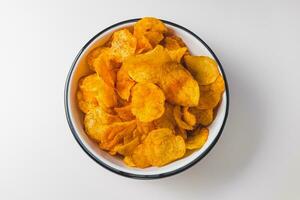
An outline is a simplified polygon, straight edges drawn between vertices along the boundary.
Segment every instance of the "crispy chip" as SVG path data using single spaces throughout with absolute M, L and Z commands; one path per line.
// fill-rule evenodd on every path
M 201 96 L 201 97 L 199 100 L 199 102 L 198 107 L 201 109 L 211 109 L 217 106 L 220 101 L 222 93 L 224 92 L 225 88 L 224 81 L 221 75 L 219 75 L 216 81 L 213 83 L 209 85 L 205 86 L 200 86 Z
M 142 168 L 149 167 L 150 165 L 149 161 L 148 161 L 146 153 L 145 154 L 146 149 L 143 144 L 141 144 L 137 146 L 134 151 L 131 158 L 127 160 L 126 164 L 131 164 L 129 165 L 134 166 Z M 132 162 L 134 164 L 132 165 L 131 162 Z M 128 161 L 132 161 L 130 162 L 128 162 Z
M 113 39 L 111 45 L 111 52 L 114 59 L 118 62 L 122 62 L 128 57 L 134 54 L 136 49 L 136 46 L 137 42 L 135 37 L 126 29 L 124 29 L 114 32 L 113 37 Z
M 122 107 L 116 108 L 118 107 L 114 108 L 114 109 L 117 114 L 121 119 L 125 121 L 129 121 L 135 119 L 135 116 L 132 114 L 131 109 L 131 105 L 127 105 Z
M 190 150 L 197 149 L 199 149 L 204 145 L 208 138 L 209 130 L 206 128 L 198 128 L 191 134 L 193 135 L 189 135 L 186 142 L 186 148 Z
M 184 107 L 183 110 L 183 118 L 185 122 L 191 126 L 194 126 L 196 123 L 196 116 L 190 112 L 189 111 L 189 107 Z
M 130 92 L 131 88 L 135 85 L 135 81 L 134 81 L 129 77 L 128 72 L 126 68 L 122 66 L 118 72 L 117 75 L 117 82 L 116 86 L 117 90 L 118 93 L 121 98 L 128 101 L 130 96 Z
M 171 61 L 171 59 L 168 53 L 162 46 L 158 45 L 155 49 L 146 53 L 129 57 L 124 63 L 122 67 L 126 68 L 128 71 L 129 76 L 135 81 L 138 82 L 150 82 L 155 83 L 159 82 L 162 78 L 163 70 L 163 66 L 167 63 Z
M 153 121 L 154 124 L 156 128 L 168 128 L 174 131 L 176 126 L 176 123 L 175 119 L 173 115 L 173 108 L 174 106 L 166 102 L 165 105 L 165 111 L 163 115 L 159 118 Z
M 132 155 L 132 154 L 134 150 L 139 144 L 139 138 L 136 138 L 126 144 L 122 145 L 119 145 L 116 149 L 116 151 L 120 154 L 124 156 L 127 156 Z
M 183 121 L 182 119 L 183 115 L 182 117 L 181 107 L 179 106 L 175 106 L 173 110 L 173 114 L 176 122 L 179 127 L 183 129 L 190 130 L 194 129 L 192 128 L 194 127 L 190 125 Z
M 90 110 L 98 106 L 98 104 L 97 100 L 94 96 L 87 94 L 83 95 L 85 94 L 79 89 L 77 92 L 77 99 L 78 105 L 81 111 L 85 113 L 86 113 Z
M 166 26 L 159 20 L 155 18 L 147 17 L 145 17 L 137 22 L 134 26 L 134 35 L 137 39 L 137 46 L 138 52 L 141 52 L 149 50 L 153 48 L 163 39 L 163 35 L 167 30 Z
M 208 126 L 213 120 L 213 110 L 211 109 L 199 109 L 199 107 L 193 107 L 190 109 L 191 113 L 192 113 L 196 116 L 197 124 L 200 124 L 204 126 Z
M 180 48 L 181 48 L 181 46 L 177 40 L 173 38 L 168 36 L 168 37 L 165 38 L 163 42 L 164 47 L 170 50 L 176 50 Z
M 176 135 L 177 135 L 181 136 L 185 141 L 187 138 L 187 131 L 184 129 L 180 127 L 176 127 L 175 132 L 176 130 Z
M 164 94 L 160 88 L 154 84 L 152 83 L 137 83 L 132 89 L 132 99 L 131 110 L 134 116 L 135 115 L 140 121 L 145 122 L 149 122 L 154 120 L 157 119 L 163 115 L 165 109 L 164 106 L 165 98 Z
M 218 67 L 216 61 L 206 56 L 190 56 L 188 55 L 184 57 L 184 60 L 186 64 L 188 69 L 195 78 L 199 84 L 200 85 L 207 85 L 213 83 L 217 78 L 219 74 Z
M 159 84 L 164 92 L 166 96 L 167 101 L 173 104 L 175 104 L 185 106 L 195 106 L 198 104 L 200 93 L 198 84 L 193 78 L 187 70 L 183 68 L 180 64 L 176 64 L 174 63 L 172 64 L 167 67 L 176 68 L 165 74 Z
M 101 53 L 105 48 L 103 47 L 98 47 L 94 49 L 87 55 L 87 62 L 91 70 L 92 69 L 94 71 L 95 71 L 94 66 L 94 64 L 93 64 L 95 60 Z
M 100 107 L 96 107 L 96 108 L 90 110 L 85 116 L 84 121 L 85 129 L 88 135 L 95 140 L 99 142 L 101 139 L 101 137 L 106 128 L 102 125 L 105 125 L 116 122 L 120 122 L 121 120 L 118 116 L 114 115 L 112 115 L 106 112 Z
M 175 136 L 171 130 L 166 128 L 160 128 L 162 129 L 157 129 L 150 132 L 147 137 L 141 145 L 142 146 L 144 146 L 144 152 L 148 162 L 153 166 L 162 166 L 166 164 L 184 156 L 185 152 L 185 146 L 184 139 L 180 136 Z M 136 159 L 134 159 L 134 162 L 136 162 Z
M 123 160 L 123 161 L 127 166 L 131 167 L 135 167 L 136 166 L 133 161 L 131 157 L 132 156 L 125 156 Z
M 178 49 L 172 50 L 168 50 L 168 52 L 173 62 L 174 61 L 178 63 L 180 63 L 182 58 L 185 53 L 186 53 L 187 49 L 186 47 L 183 47 Z

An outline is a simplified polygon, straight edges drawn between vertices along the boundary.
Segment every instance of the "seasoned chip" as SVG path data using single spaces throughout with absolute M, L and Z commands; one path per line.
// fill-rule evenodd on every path
M 179 106 L 175 106 L 173 110 L 173 114 L 176 122 L 179 127 L 183 129 L 190 130 L 194 129 L 192 128 L 194 127 L 190 125 L 183 121 L 182 119 L 183 115 L 182 117 L 181 107 Z
M 165 98 L 164 94 L 160 88 L 154 84 L 152 83 L 137 83 L 132 89 L 132 99 L 131 110 L 134 116 L 135 115 L 140 121 L 145 122 L 149 122 L 154 120 L 157 119 L 163 115 L 165 109 L 164 106 Z
M 164 77 L 162 77 L 163 69 L 164 71 L 163 66 L 167 63 L 171 61 L 171 59 L 168 53 L 162 46 L 158 45 L 155 49 L 146 53 L 138 55 L 132 56 L 125 61 L 122 67 L 127 68 L 129 76 L 135 81 L 138 82 L 150 82 L 155 83 L 160 82 L 158 81 Z
M 130 96 L 130 92 L 131 88 L 135 85 L 135 81 L 134 81 L 129 77 L 127 69 L 123 66 L 122 66 L 118 72 L 117 75 L 117 79 L 116 88 L 118 93 L 121 98 L 128 101 Z
M 200 86 L 201 96 L 201 97 L 199 100 L 199 102 L 198 107 L 201 109 L 211 109 L 217 106 L 221 98 L 221 96 L 225 89 L 224 81 L 221 75 L 219 75 L 216 81 L 213 83 L 209 85 L 205 86 Z
M 118 107 L 114 108 L 114 109 L 117 114 L 122 120 L 129 121 L 134 119 L 136 117 L 132 114 L 131 109 L 131 105 L 127 105 L 122 107 L 116 108 Z
M 188 136 L 186 143 L 186 148 L 190 150 L 197 149 L 199 149 L 204 145 L 208 138 L 209 130 L 206 128 L 197 128 L 192 134 Z
M 193 114 L 189 112 L 189 107 L 184 107 L 183 110 L 183 118 L 185 122 L 191 126 L 194 126 L 196 123 L 196 116 Z
M 153 121 L 154 124 L 156 128 L 168 128 L 174 131 L 176 126 L 176 123 L 175 119 L 173 115 L 173 108 L 174 106 L 166 102 L 165 105 L 165 111 L 163 115 L 159 118 Z
M 119 145 L 116 149 L 116 151 L 120 154 L 124 156 L 127 156 L 132 155 L 132 154 L 134 150 L 139 144 L 139 138 L 136 138 L 126 144 L 122 145 Z
M 118 116 L 114 115 L 112 115 L 106 112 L 100 107 L 96 107 L 96 108 L 90 110 L 85 116 L 84 121 L 85 129 L 88 135 L 92 138 L 99 142 L 101 139 L 102 134 L 105 132 L 106 128 L 107 127 L 103 125 L 105 125 L 116 122 L 120 122 L 121 120 Z
M 173 38 L 168 36 L 168 37 L 165 38 L 163 42 L 164 47 L 170 50 L 176 50 L 180 48 L 181 48 L 181 46 L 177 40 Z
M 123 160 L 123 161 L 127 166 L 131 167 L 135 167 L 136 166 L 133 161 L 131 156 L 125 156 Z
M 216 61 L 206 56 L 190 56 L 188 55 L 184 57 L 184 60 L 186 64 L 188 69 L 195 78 L 199 84 L 200 85 L 207 85 L 213 83 L 217 78 L 219 74 L 218 67 Z
M 189 73 L 186 69 L 184 69 L 180 64 L 176 64 L 172 64 L 175 65 L 175 69 L 172 70 L 164 75 L 162 80 L 161 80 L 159 84 L 164 92 L 166 96 L 167 101 L 173 104 L 176 104 L 184 106 L 195 106 L 198 104 L 200 93 L 198 84 Z
M 86 113 L 90 110 L 98 106 L 98 104 L 97 100 L 94 96 L 87 94 L 84 95 L 82 91 L 79 89 L 77 92 L 77 99 L 78 105 L 81 111 L 85 113 Z
M 149 17 L 145 17 L 137 22 L 134 26 L 134 35 L 137 39 L 137 46 L 138 52 L 140 52 L 154 48 L 163 38 L 163 32 L 164 34 L 167 30 L 166 26 L 159 20 L 155 18 Z
M 103 47 L 98 47 L 94 49 L 87 55 L 87 62 L 90 68 L 91 69 L 95 71 L 94 66 L 94 64 L 93 64 L 95 60 L 101 53 L 105 48 Z
M 137 129 L 141 135 L 142 134 L 147 135 L 149 132 L 155 129 L 154 123 L 152 122 L 142 122 L 138 120 L 137 121 Z
M 150 165 L 149 160 L 148 162 L 147 154 L 144 152 L 147 150 L 143 144 L 141 144 L 137 146 L 134 151 L 131 158 L 127 158 L 127 160 L 126 164 L 129 164 L 131 166 L 135 166 L 141 168 L 149 167 Z
M 145 156 L 147 161 L 153 166 L 162 166 L 166 164 L 184 156 L 185 152 L 185 146 L 184 139 L 180 136 L 175 136 L 171 130 L 166 128 L 160 128 L 162 129 L 157 129 L 150 132 L 147 137 L 142 144 L 137 147 L 143 146 L 141 147 L 144 149 L 143 156 Z M 138 166 L 137 160 L 133 155 L 133 160 L 136 165 Z M 135 150 L 133 154 L 134 155 L 135 155 Z
M 136 49 L 136 46 L 137 42 L 135 37 L 126 29 L 124 29 L 114 32 L 112 41 L 111 46 L 111 52 L 114 59 L 118 62 L 122 62 L 128 57 L 134 54 Z
M 177 136 L 178 135 L 181 136 L 185 141 L 187 138 L 187 131 L 184 129 L 180 127 L 176 127 L 175 131 L 177 132 L 175 132 Z
M 185 53 L 186 53 L 187 49 L 186 47 L 183 47 L 178 49 L 172 50 L 168 50 L 168 52 L 173 62 L 174 61 L 178 63 L 180 63 L 182 58 Z
M 196 116 L 197 124 L 200 124 L 204 126 L 208 126 L 213 120 L 213 110 L 211 109 L 199 109 L 199 107 L 193 107 L 190 109 L 191 113 L 192 113 Z

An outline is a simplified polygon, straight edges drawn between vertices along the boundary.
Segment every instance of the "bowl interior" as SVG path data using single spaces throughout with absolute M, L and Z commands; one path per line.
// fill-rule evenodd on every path
M 115 171 L 123 172 L 135 175 L 159 175 L 177 170 L 188 165 L 204 153 L 214 142 L 218 136 L 226 116 L 227 96 L 226 90 L 223 94 L 222 102 L 220 103 L 216 117 L 212 124 L 209 127 L 209 136 L 207 141 L 203 147 L 186 157 L 162 167 L 152 167 L 144 169 L 132 168 L 127 167 L 119 158 L 110 155 L 106 152 L 99 149 L 96 143 L 89 139 L 84 130 L 83 123 L 83 114 L 78 108 L 76 98 L 76 92 L 79 78 L 92 72 L 88 70 L 88 67 L 85 60 L 88 53 L 94 48 L 105 43 L 113 32 L 121 28 L 130 26 L 135 22 L 127 22 L 114 27 L 107 30 L 92 40 L 75 60 L 74 67 L 71 72 L 69 82 L 67 82 L 67 107 L 74 133 L 91 156 L 98 161 L 104 163 L 104 165 L 108 166 Z M 174 31 L 176 35 L 180 36 L 189 48 L 193 55 L 205 55 L 210 57 L 216 59 L 205 46 L 205 45 L 190 33 L 174 25 L 166 23 L 166 25 Z M 220 74 L 222 72 L 219 66 Z

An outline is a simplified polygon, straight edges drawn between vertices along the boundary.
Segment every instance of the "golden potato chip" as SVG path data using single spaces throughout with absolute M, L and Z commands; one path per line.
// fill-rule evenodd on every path
M 208 138 L 209 130 L 206 128 L 198 128 L 191 134 L 193 135 L 189 135 L 186 142 L 186 148 L 190 150 L 197 149 L 199 149 L 204 145 Z
M 199 107 L 193 107 L 191 108 L 190 109 L 191 113 L 192 113 L 196 116 L 197 124 L 200 124 L 204 126 L 208 126 L 213 120 L 213 109 L 199 109 Z
M 121 98 L 128 101 L 130 96 L 130 92 L 131 88 L 135 85 L 135 81 L 134 81 L 129 77 L 127 69 L 123 66 L 122 66 L 118 72 L 117 75 L 117 79 L 116 88 L 118 93 Z
M 173 115 L 173 108 L 174 106 L 166 102 L 165 105 L 165 111 L 163 115 L 159 118 L 153 121 L 154 124 L 156 128 L 168 128 L 174 131 L 176 126 L 176 123 L 175 119 Z
M 78 105 L 81 111 L 85 113 L 86 113 L 90 110 L 98 106 L 98 104 L 97 100 L 94 96 L 86 94 L 85 96 L 82 91 L 79 89 L 77 92 L 77 99 Z
M 163 42 L 163 46 L 168 49 L 171 50 L 176 50 L 180 48 L 181 48 L 181 46 L 177 40 L 173 38 L 168 36 L 167 38 L 166 36 Z
M 162 46 L 158 45 L 157 47 L 150 51 L 146 53 L 133 56 L 129 57 L 124 63 L 122 67 L 127 68 L 129 76 L 135 81 L 138 82 L 150 82 L 155 83 L 159 82 L 160 79 L 162 79 L 163 67 L 165 64 L 171 61 L 171 59 L 168 53 Z
M 146 153 L 145 154 L 146 149 L 143 144 L 139 144 L 135 149 L 130 159 L 128 157 L 126 163 L 127 164 L 131 165 L 129 166 L 135 166 L 141 168 L 149 167 L 150 165 L 149 161 L 148 161 Z M 133 162 L 133 165 L 132 164 Z
M 162 91 L 159 87 L 152 83 L 137 83 L 132 89 L 132 99 L 131 110 L 134 116 L 135 115 L 140 121 L 145 122 L 149 122 L 154 120 L 157 119 L 163 115 L 165 109 L 164 105 L 165 99 L 164 93 Z
M 179 63 L 180 63 L 182 58 L 185 53 L 186 53 L 187 49 L 186 47 L 184 47 L 174 50 L 168 50 L 168 52 L 172 60 L 173 61 Z
M 183 110 L 183 118 L 185 122 L 191 126 L 194 126 L 196 123 L 196 116 L 190 112 L 189 111 L 189 107 L 184 107 Z
M 121 120 L 118 116 L 114 115 L 112 115 L 106 112 L 100 107 L 95 107 L 97 108 L 92 109 L 85 115 L 84 122 L 85 129 L 88 135 L 95 140 L 99 142 L 101 139 L 102 134 L 103 134 L 106 129 L 104 125 L 105 125 L 116 122 L 120 122 Z
M 128 143 L 123 145 L 118 146 L 117 148 L 117 152 L 122 155 L 125 156 L 127 156 L 132 155 L 132 154 L 134 150 L 139 144 L 139 138 L 136 138 L 134 139 Z
M 117 114 L 121 119 L 125 121 L 129 121 L 135 119 L 135 117 L 132 113 L 131 110 L 131 106 L 130 104 L 122 107 L 117 108 L 116 106 L 114 109 Z
M 175 131 L 177 132 L 175 132 L 177 136 L 178 135 L 181 136 L 185 141 L 187 138 L 187 131 L 184 129 L 180 127 L 176 127 Z
M 142 134 L 146 135 L 151 131 L 155 129 L 155 126 L 153 122 L 144 122 L 137 120 L 137 129 L 140 134 Z
M 185 106 L 195 106 L 198 104 L 199 100 L 200 92 L 198 83 L 193 78 L 186 69 L 184 69 L 180 64 L 172 64 L 178 67 L 165 74 L 159 84 L 166 96 L 167 101 L 173 104 L 175 104 Z
M 166 164 L 184 156 L 185 152 L 185 144 L 184 139 L 180 136 L 175 136 L 171 130 L 167 128 L 160 128 L 162 129 L 157 129 L 150 132 L 144 141 L 141 145 L 144 149 L 144 153 L 146 157 L 148 162 L 153 166 L 162 166 Z M 134 163 L 137 164 L 135 159 L 133 159 Z
M 91 69 L 95 71 L 94 66 L 94 64 L 93 64 L 95 60 L 101 53 L 105 48 L 103 47 L 98 47 L 94 49 L 87 55 L 87 62 L 90 68 Z
M 131 156 L 125 156 L 123 160 L 123 161 L 127 166 L 131 167 L 135 167 L 136 166 L 133 161 Z
M 117 145 L 121 143 L 126 135 L 131 134 L 136 127 L 136 123 L 135 120 L 131 120 L 133 121 L 123 122 L 116 122 L 108 125 L 104 125 L 102 126 L 104 131 L 100 134 L 100 143 L 99 145 L 101 149 L 107 150 L 111 150 Z
M 195 78 L 199 84 L 200 85 L 207 85 L 213 83 L 217 78 L 219 74 L 218 66 L 215 60 L 212 59 L 206 56 L 190 56 L 188 55 L 184 57 L 184 60 L 186 64 L 188 69 Z
M 200 86 L 201 96 L 200 100 L 199 98 L 198 108 L 203 109 L 211 109 L 217 106 L 220 101 L 222 93 L 224 92 L 225 88 L 224 80 L 223 79 L 221 75 L 219 75 L 216 81 L 213 83 L 209 85 L 205 86 Z
M 137 41 L 135 37 L 126 29 L 124 29 L 114 32 L 112 41 L 111 46 L 111 52 L 114 59 L 118 62 L 122 62 L 128 57 L 134 54 L 136 49 Z
M 163 32 L 164 34 L 167 30 L 166 26 L 159 20 L 155 18 L 147 17 L 145 17 L 137 22 L 134 26 L 134 35 L 137 39 L 137 46 L 138 52 L 140 52 L 154 48 L 163 38 Z M 148 40 L 148 45 L 147 43 Z
M 194 129 L 192 128 L 194 127 L 190 125 L 183 121 L 182 119 L 183 115 L 182 117 L 181 107 L 179 106 L 175 106 L 173 110 L 173 114 L 176 122 L 179 127 L 183 129 L 190 130 Z

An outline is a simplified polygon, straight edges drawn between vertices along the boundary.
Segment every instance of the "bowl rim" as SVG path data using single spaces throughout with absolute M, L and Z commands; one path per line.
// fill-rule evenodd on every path
M 228 84 L 224 70 L 219 60 L 215 54 L 207 44 L 198 36 L 194 33 L 188 29 L 184 27 L 173 22 L 161 19 L 160 20 L 166 24 L 173 26 L 182 30 L 190 34 L 194 37 L 205 46 L 205 48 L 209 51 L 216 61 L 222 73 L 225 84 L 226 98 L 226 102 L 225 115 L 220 129 L 217 135 L 212 142 L 203 153 L 189 163 L 183 166 L 172 171 L 167 172 L 159 174 L 147 175 L 143 175 L 125 172 L 121 171 L 110 166 L 106 164 L 100 160 L 92 153 L 88 150 L 81 140 L 76 131 L 74 127 L 73 123 L 71 119 L 71 114 L 69 109 L 69 105 L 68 101 L 70 80 L 74 70 L 77 62 L 81 55 L 88 46 L 96 39 L 104 33 L 115 27 L 125 24 L 135 22 L 142 18 L 135 18 L 133 19 L 125 20 L 114 24 L 104 29 L 91 38 L 80 50 L 73 62 L 67 76 L 65 84 L 64 95 L 64 102 L 65 112 L 68 124 L 73 136 L 79 145 L 88 156 L 101 166 L 110 171 L 114 173 L 125 177 L 137 179 L 155 179 L 167 177 L 177 174 L 184 171 L 193 166 L 197 163 L 208 154 L 215 145 L 219 139 L 222 133 L 226 123 L 228 115 L 229 109 L 229 91 Z

